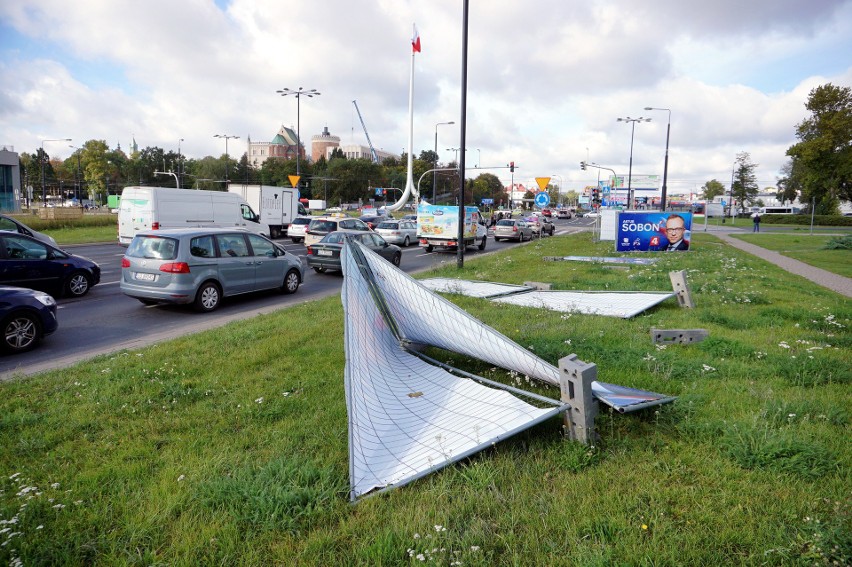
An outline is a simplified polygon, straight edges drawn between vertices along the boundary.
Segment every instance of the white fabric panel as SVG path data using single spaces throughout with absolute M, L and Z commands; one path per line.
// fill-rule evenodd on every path
M 541 308 L 564 312 L 576 312 L 595 315 L 629 318 L 650 308 L 667 299 L 676 296 L 673 292 L 586 292 L 560 291 L 534 291 L 527 293 L 495 298 L 491 301 L 529 307 Z
M 362 275 L 347 245 L 342 256 L 344 279 L 342 294 L 345 317 L 344 341 L 346 354 L 345 387 L 349 420 L 351 497 L 355 499 L 376 489 L 404 484 L 490 445 L 559 412 L 558 408 L 548 407 L 540 409 L 526 403 L 507 392 L 483 386 L 469 379 L 458 377 L 425 362 L 404 350 L 383 318 L 370 284 Z M 414 282 L 390 276 L 398 268 L 359 245 L 381 285 L 380 294 L 397 284 Z M 426 325 L 430 319 L 425 317 L 419 325 Z M 416 326 L 409 316 L 407 326 Z
M 445 278 L 432 278 L 428 279 L 417 280 L 420 284 L 433 291 L 459 294 L 472 297 L 481 298 L 489 298 L 524 291 L 529 291 L 534 289 L 528 286 L 517 285 L 480 281 L 474 281 Z

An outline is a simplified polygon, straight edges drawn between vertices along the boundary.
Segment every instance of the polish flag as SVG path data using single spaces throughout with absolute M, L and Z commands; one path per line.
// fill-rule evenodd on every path
M 421 46 L 420 37 L 418 33 L 416 27 L 416 23 L 413 28 L 414 28 L 414 34 L 412 38 L 412 46 L 413 52 L 421 52 Z

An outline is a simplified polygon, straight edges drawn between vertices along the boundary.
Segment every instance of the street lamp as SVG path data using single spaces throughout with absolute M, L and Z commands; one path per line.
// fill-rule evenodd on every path
M 216 138 L 221 138 L 225 139 L 225 155 L 226 159 L 225 164 L 226 166 L 225 177 L 226 191 L 229 181 L 228 164 L 229 160 L 228 147 L 228 139 L 239 139 L 239 136 L 233 135 L 221 134 L 217 134 L 213 136 Z
M 656 110 L 668 112 L 668 117 L 665 156 L 663 179 L 661 195 L 661 211 L 666 211 L 667 187 L 667 172 L 668 162 L 669 142 L 670 132 L 671 110 L 666 108 L 644 107 L 646 111 Z
M 559 188 L 557 192 L 557 200 L 560 200 L 562 192 L 563 192 L 563 179 L 561 175 L 557 174 L 551 174 L 551 177 L 559 177 L 560 181 Z M 557 205 L 561 205 L 563 203 L 557 203 Z
M 481 165 L 481 151 L 478 147 L 476 150 L 478 153 L 478 159 L 476 168 L 479 168 Z
M 452 125 L 456 123 L 453 120 L 448 122 L 440 122 L 435 125 L 435 144 L 434 148 L 435 154 L 435 166 L 434 164 L 435 171 L 433 171 L 433 189 L 432 204 L 435 204 L 436 200 L 437 169 L 438 153 L 437 155 L 438 130 L 438 126 L 443 125 Z
M 80 184 L 81 172 L 81 166 L 80 159 L 81 161 L 80 152 L 81 148 L 73 145 L 69 145 L 69 147 L 76 150 L 75 152 L 77 156 L 78 167 L 75 176 L 75 198 L 79 201 Z
M 300 86 L 297 90 L 286 88 L 275 91 L 282 96 L 287 96 L 291 95 L 296 97 L 297 101 L 297 154 L 296 158 L 297 164 L 297 170 L 296 175 L 300 178 L 300 155 L 301 151 L 300 132 L 300 99 L 302 95 L 311 98 L 322 94 L 315 89 L 305 90 Z M 301 182 L 297 183 L 297 189 L 299 184 Z
M 177 166 L 178 170 L 178 188 L 182 188 L 181 177 L 182 173 L 181 172 L 181 142 L 185 140 L 180 137 L 178 147 L 178 162 Z M 227 164 L 227 156 L 226 158 L 226 166 Z M 227 149 L 226 151 L 226 157 L 227 155 Z
M 650 122 L 652 119 L 643 117 L 635 118 L 625 117 L 627 118 L 618 118 L 617 121 L 622 122 L 631 123 L 631 135 L 630 152 L 629 165 L 627 203 L 627 207 L 628 209 L 632 208 L 633 203 L 632 184 L 632 161 L 633 145 L 635 126 L 635 122 Z
M 40 158 L 41 164 L 41 175 L 42 197 L 42 206 L 46 205 L 46 197 L 45 174 L 45 159 L 44 144 L 47 142 L 69 142 L 73 140 L 69 138 L 70 139 L 47 139 L 41 141 L 41 154 Z

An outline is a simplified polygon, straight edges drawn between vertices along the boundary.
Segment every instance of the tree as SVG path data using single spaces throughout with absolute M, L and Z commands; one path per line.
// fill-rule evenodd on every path
M 797 125 L 796 136 L 800 141 L 789 148 L 786 153 L 793 159 L 792 172 L 796 173 L 795 181 L 801 182 L 802 201 L 816 200 L 816 212 L 820 214 L 831 214 L 837 211 L 839 200 L 852 200 L 852 88 L 835 86 L 829 83 L 815 88 L 810 93 L 805 107 L 813 114 Z
M 719 181 L 714 178 L 704 184 L 701 188 L 702 194 L 702 198 L 707 201 L 712 201 L 714 197 L 724 195 L 725 191 L 724 185 Z
M 734 167 L 733 184 L 731 190 L 733 197 L 742 209 L 745 204 L 753 205 L 759 190 L 754 171 L 758 165 L 751 163 L 750 153 L 746 152 L 742 152 L 737 154 Z
M 799 162 L 790 159 L 782 166 L 781 171 L 782 176 L 777 179 L 777 189 L 776 198 L 783 203 L 795 201 L 800 194 L 803 188 L 799 170 L 801 167 L 795 165 Z

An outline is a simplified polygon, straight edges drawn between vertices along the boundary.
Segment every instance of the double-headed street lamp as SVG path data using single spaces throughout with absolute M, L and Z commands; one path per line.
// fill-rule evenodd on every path
M 618 118 L 617 121 L 622 122 L 631 123 L 631 135 L 630 152 L 629 165 L 627 203 L 627 208 L 629 209 L 633 207 L 632 178 L 632 161 L 633 145 L 635 126 L 635 122 L 650 122 L 652 119 L 643 117 L 635 118 L 625 117 L 627 118 Z
M 670 132 L 671 110 L 666 108 L 644 107 L 646 111 L 656 110 L 661 111 L 668 111 L 668 117 L 666 143 L 663 179 L 661 195 L 661 211 L 666 211 L 667 187 L 667 170 L 668 164 L 669 142 Z
M 432 204 L 435 204 L 436 200 L 437 169 L 438 153 L 437 155 L 438 139 L 438 126 L 443 125 L 452 125 L 456 123 L 453 121 L 449 121 L 447 122 L 440 122 L 435 125 L 435 144 L 434 148 L 435 154 L 435 161 L 433 175 L 433 187 Z
M 225 155 L 226 159 L 225 164 L 226 165 L 225 178 L 226 190 L 229 182 L 228 161 L 229 163 L 228 144 L 228 139 L 238 139 L 241 137 L 234 135 L 221 134 L 217 134 L 213 136 L 216 138 L 221 138 L 225 139 Z
M 181 143 L 185 140 L 180 137 L 178 145 L 178 161 L 177 166 L 178 172 L 177 170 L 178 178 L 178 188 L 182 188 L 181 177 Z M 226 159 L 226 166 L 227 164 L 227 157 Z M 226 153 L 227 155 L 227 150 Z
M 45 159 L 44 144 L 47 142 L 70 142 L 73 140 L 69 138 L 67 139 L 47 139 L 41 141 L 41 154 L 40 158 L 41 164 L 41 175 L 42 197 L 42 206 L 46 205 L 46 196 L 45 173 Z
M 310 98 L 321 95 L 316 89 L 304 90 L 302 86 L 297 89 L 293 89 L 285 88 L 275 91 L 282 96 L 295 96 L 297 100 L 297 153 L 296 158 L 297 170 L 296 175 L 300 178 L 300 155 L 301 151 L 300 132 L 300 99 L 302 96 L 306 96 Z M 297 189 L 299 184 L 301 182 L 297 183 Z

